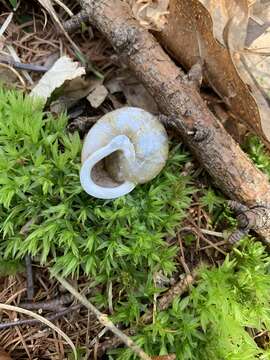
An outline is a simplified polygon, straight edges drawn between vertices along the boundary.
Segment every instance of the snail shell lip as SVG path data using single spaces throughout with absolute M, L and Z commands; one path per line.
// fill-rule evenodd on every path
M 80 172 L 80 181 L 83 188 L 88 194 L 101 199 L 114 199 L 119 197 L 125 195 L 133 190 L 136 185 L 134 182 L 126 181 L 119 185 L 115 187 L 109 187 L 101 186 L 94 182 L 92 175 L 92 169 L 96 164 L 107 156 L 116 151 L 119 150 L 123 151 L 128 156 L 132 156 L 131 154 L 133 150 L 133 156 L 135 156 L 134 152 L 134 148 L 130 147 L 131 143 L 125 135 L 119 135 L 112 140 L 107 146 L 103 147 L 98 150 L 91 156 L 86 159 L 82 165 Z
M 104 199 L 112 199 L 126 194 L 131 191 L 137 184 L 147 182 L 154 178 L 161 171 L 165 164 L 168 157 L 168 137 L 163 125 L 159 122 L 155 116 L 139 108 L 129 107 L 126 107 L 112 111 L 103 116 L 90 130 L 85 138 L 81 156 L 82 164 L 80 175 L 81 185 L 87 193 L 93 196 Z M 103 170 L 104 177 L 111 178 L 112 182 L 109 186 L 106 182 L 100 181 L 101 177 L 96 176 L 102 163 L 106 171 Z

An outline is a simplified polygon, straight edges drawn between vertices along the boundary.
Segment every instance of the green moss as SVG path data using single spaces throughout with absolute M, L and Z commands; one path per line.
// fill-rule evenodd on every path
M 188 155 L 179 147 L 172 147 L 167 166 L 158 177 L 149 183 L 138 187 L 130 194 L 114 201 L 97 200 L 87 195 L 80 186 L 79 177 L 81 141 L 78 134 L 71 135 L 66 132 L 67 119 L 63 115 L 57 120 L 42 112 L 42 106 L 19 93 L 0 90 L 0 257 L 12 271 L 26 254 L 30 254 L 43 264 L 49 265 L 64 275 L 84 273 L 91 279 L 91 286 L 103 285 L 92 300 L 105 311 L 108 307 L 108 287 L 113 289 L 114 321 L 128 327 L 137 327 L 136 341 L 151 355 L 175 353 L 178 359 L 200 359 L 221 360 L 270 359 L 270 349 L 261 349 L 256 343 L 252 335 L 269 329 L 270 325 L 270 261 L 261 244 L 246 238 L 237 250 L 231 253 L 219 268 L 201 269 L 199 282 L 186 297 L 176 300 L 167 311 L 158 312 L 153 323 L 142 327 L 138 321 L 141 315 L 151 304 L 155 295 L 163 291 L 155 286 L 154 279 L 158 271 L 170 276 L 176 266 L 174 259 L 178 250 L 166 242 L 166 236 L 171 236 L 184 217 L 191 202 L 191 195 L 195 190 L 191 185 L 191 179 L 181 174 L 182 165 L 188 160 Z M 233 226 L 233 219 L 228 211 L 224 211 L 224 198 L 209 188 L 202 196 L 201 203 L 211 214 L 214 225 L 225 220 Z M 252 140 L 247 148 L 251 156 L 260 168 L 270 174 L 270 159 L 258 141 Z M 128 349 L 119 349 L 111 352 L 110 358 L 125 360 L 135 358 Z M 27 233 L 21 235 L 21 229 L 27 224 Z
M 40 105 L 18 93 L 1 90 L 0 95 L 0 229 L 2 237 L 0 244 L 1 255 L 8 259 L 23 258 L 27 253 L 37 257 L 42 264 L 49 264 L 64 275 L 78 274 L 81 268 L 87 275 L 94 276 L 98 283 L 114 278 L 131 286 L 125 278 L 133 278 L 133 274 L 144 268 L 144 276 L 138 280 L 144 282 L 148 272 L 161 270 L 165 273 L 172 273 L 175 267 L 174 258 L 177 251 L 174 246 L 169 246 L 164 239 L 166 235 L 173 234 L 175 228 L 183 218 L 189 205 L 192 191 L 188 178 L 180 175 L 182 165 L 187 159 L 187 155 L 178 148 L 172 149 L 168 163 L 163 172 L 150 183 L 136 188 L 131 194 L 113 201 L 97 200 L 87 195 L 80 186 L 79 177 L 81 141 L 78 134 L 71 135 L 66 132 L 67 118 L 63 116 L 56 120 L 48 114 L 44 114 Z M 33 223 L 29 228 L 26 236 L 20 234 L 21 228 L 29 221 Z
M 251 334 L 257 334 L 270 328 L 270 278 L 269 271 L 270 259 L 265 253 L 263 246 L 259 243 L 247 238 L 243 243 L 240 250 L 231 254 L 219 268 L 201 269 L 200 274 L 200 279 L 189 295 L 181 299 L 176 299 L 169 310 L 160 312 L 156 315 L 155 323 L 139 328 L 139 333 L 136 337 L 137 342 L 150 354 L 176 354 L 178 359 L 220 360 L 224 359 L 228 360 L 269 359 L 270 351 L 259 348 Z M 112 354 L 118 354 L 117 359 L 125 360 L 134 358 L 129 349 L 112 351 Z

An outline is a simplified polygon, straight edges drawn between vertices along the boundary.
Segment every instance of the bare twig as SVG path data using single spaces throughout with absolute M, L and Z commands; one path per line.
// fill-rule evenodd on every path
M 89 23 L 89 17 L 87 13 L 88 12 L 82 11 L 80 12 L 72 17 L 72 18 L 63 23 L 63 26 L 65 30 L 69 33 L 72 33 L 81 28 L 83 23 Z
M 0 330 L 2 330 L 13 327 L 18 326 L 26 325 L 30 326 L 35 325 L 40 323 L 40 321 L 36 319 L 22 319 L 20 320 L 2 323 L 0 323 Z M 49 321 L 53 321 L 58 319 L 66 315 L 71 312 L 73 312 L 77 310 L 81 307 L 81 304 L 78 304 L 62 310 L 53 314 L 51 314 L 45 317 L 44 318 Z
M 174 285 L 162 296 L 158 299 L 158 302 L 157 307 L 159 311 L 163 311 L 169 308 L 173 301 L 176 297 L 180 297 L 183 293 L 187 291 L 189 287 L 193 284 L 196 278 L 197 274 L 197 269 L 194 269 L 191 274 L 187 274 L 184 278 L 180 280 Z M 152 321 L 152 313 L 149 309 L 140 319 L 140 323 L 147 324 Z
M 37 72 L 45 73 L 46 72 L 49 70 L 47 67 L 33 64 L 27 64 L 21 63 L 12 59 L 5 59 L 1 57 L 0 59 L 0 63 L 9 65 L 10 66 L 19 69 L 19 70 L 23 70 Z
M 63 306 L 68 304 L 72 302 L 73 298 L 70 294 L 66 294 L 60 297 L 60 298 L 48 301 L 45 301 L 33 303 L 20 303 L 20 307 L 30 310 L 63 310 Z
M 32 264 L 32 260 L 30 255 L 26 255 L 25 258 L 26 269 L 27 283 L 27 296 L 28 300 L 32 301 L 34 296 L 34 284 L 33 273 Z
M 123 343 L 128 347 L 143 360 L 151 360 L 151 357 L 146 354 L 132 339 L 116 327 L 106 314 L 101 313 L 86 297 L 82 295 L 72 286 L 63 278 L 58 275 L 53 274 L 56 278 L 66 290 L 67 290 L 79 301 L 94 314 L 102 325 L 106 327 L 118 337 L 121 341 Z

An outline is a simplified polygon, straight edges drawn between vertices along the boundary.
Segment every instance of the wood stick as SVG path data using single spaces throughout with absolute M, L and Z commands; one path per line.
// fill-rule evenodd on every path
M 32 264 L 32 260 L 30 255 L 26 255 L 25 258 L 26 269 L 27 283 L 27 297 L 29 301 L 32 301 L 34 296 L 34 278 Z
M 25 309 L 32 310 L 47 310 L 62 311 L 65 305 L 69 304 L 73 301 L 73 297 L 69 294 L 66 294 L 56 299 L 46 301 L 36 302 L 30 302 L 20 303 L 19 306 Z
M 77 300 L 93 313 L 101 324 L 106 327 L 120 339 L 122 343 L 123 343 L 133 351 L 137 355 L 143 360 L 151 360 L 151 357 L 146 354 L 131 338 L 115 326 L 111 320 L 109 319 L 108 315 L 100 312 L 86 297 L 82 295 L 70 284 L 63 278 L 57 275 L 54 275 L 55 277 L 65 289 L 69 291 Z
M 155 38 L 134 19 L 127 4 L 119 0 L 80 0 L 83 10 L 88 13 L 90 22 L 108 39 L 121 58 L 147 88 L 158 104 L 161 112 L 168 116 L 168 123 L 172 124 L 181 135 L 183 140 L 210 175 L 216 186 L 220 188 L 230 199 L 236 200 L 250 208 L 255 206 L 264 207 L 270 215 L 270 185 L 267 176 L 257 169 L 248 157 L 209 110 L 194 85 L 194 81 L 190 82 L 182 70 L 178 68 L 157 42 Z M 270 246 L 270 216 L 267 221 L 258 221 L 264 224 L 262 228 L 255 229 L 265 242 Z

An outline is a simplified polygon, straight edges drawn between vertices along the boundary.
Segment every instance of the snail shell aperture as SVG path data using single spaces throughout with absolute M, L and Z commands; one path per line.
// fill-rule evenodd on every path
M 106 199 L 113 199 L 124 195 L 132 191 L 136 185 L 148 182 L 158 175 L 164 166 L 168 157 L 168 139 L 167 134 L 163 126 L 155 116 L 141 109 L 132 107 L 125 107 L 106 114 L 92 127 L 86 136 L 84 142 L 81 157 L 82 165 L 80 173 L 80 179 L 83 189 L 89 194 L 97 198 Z

